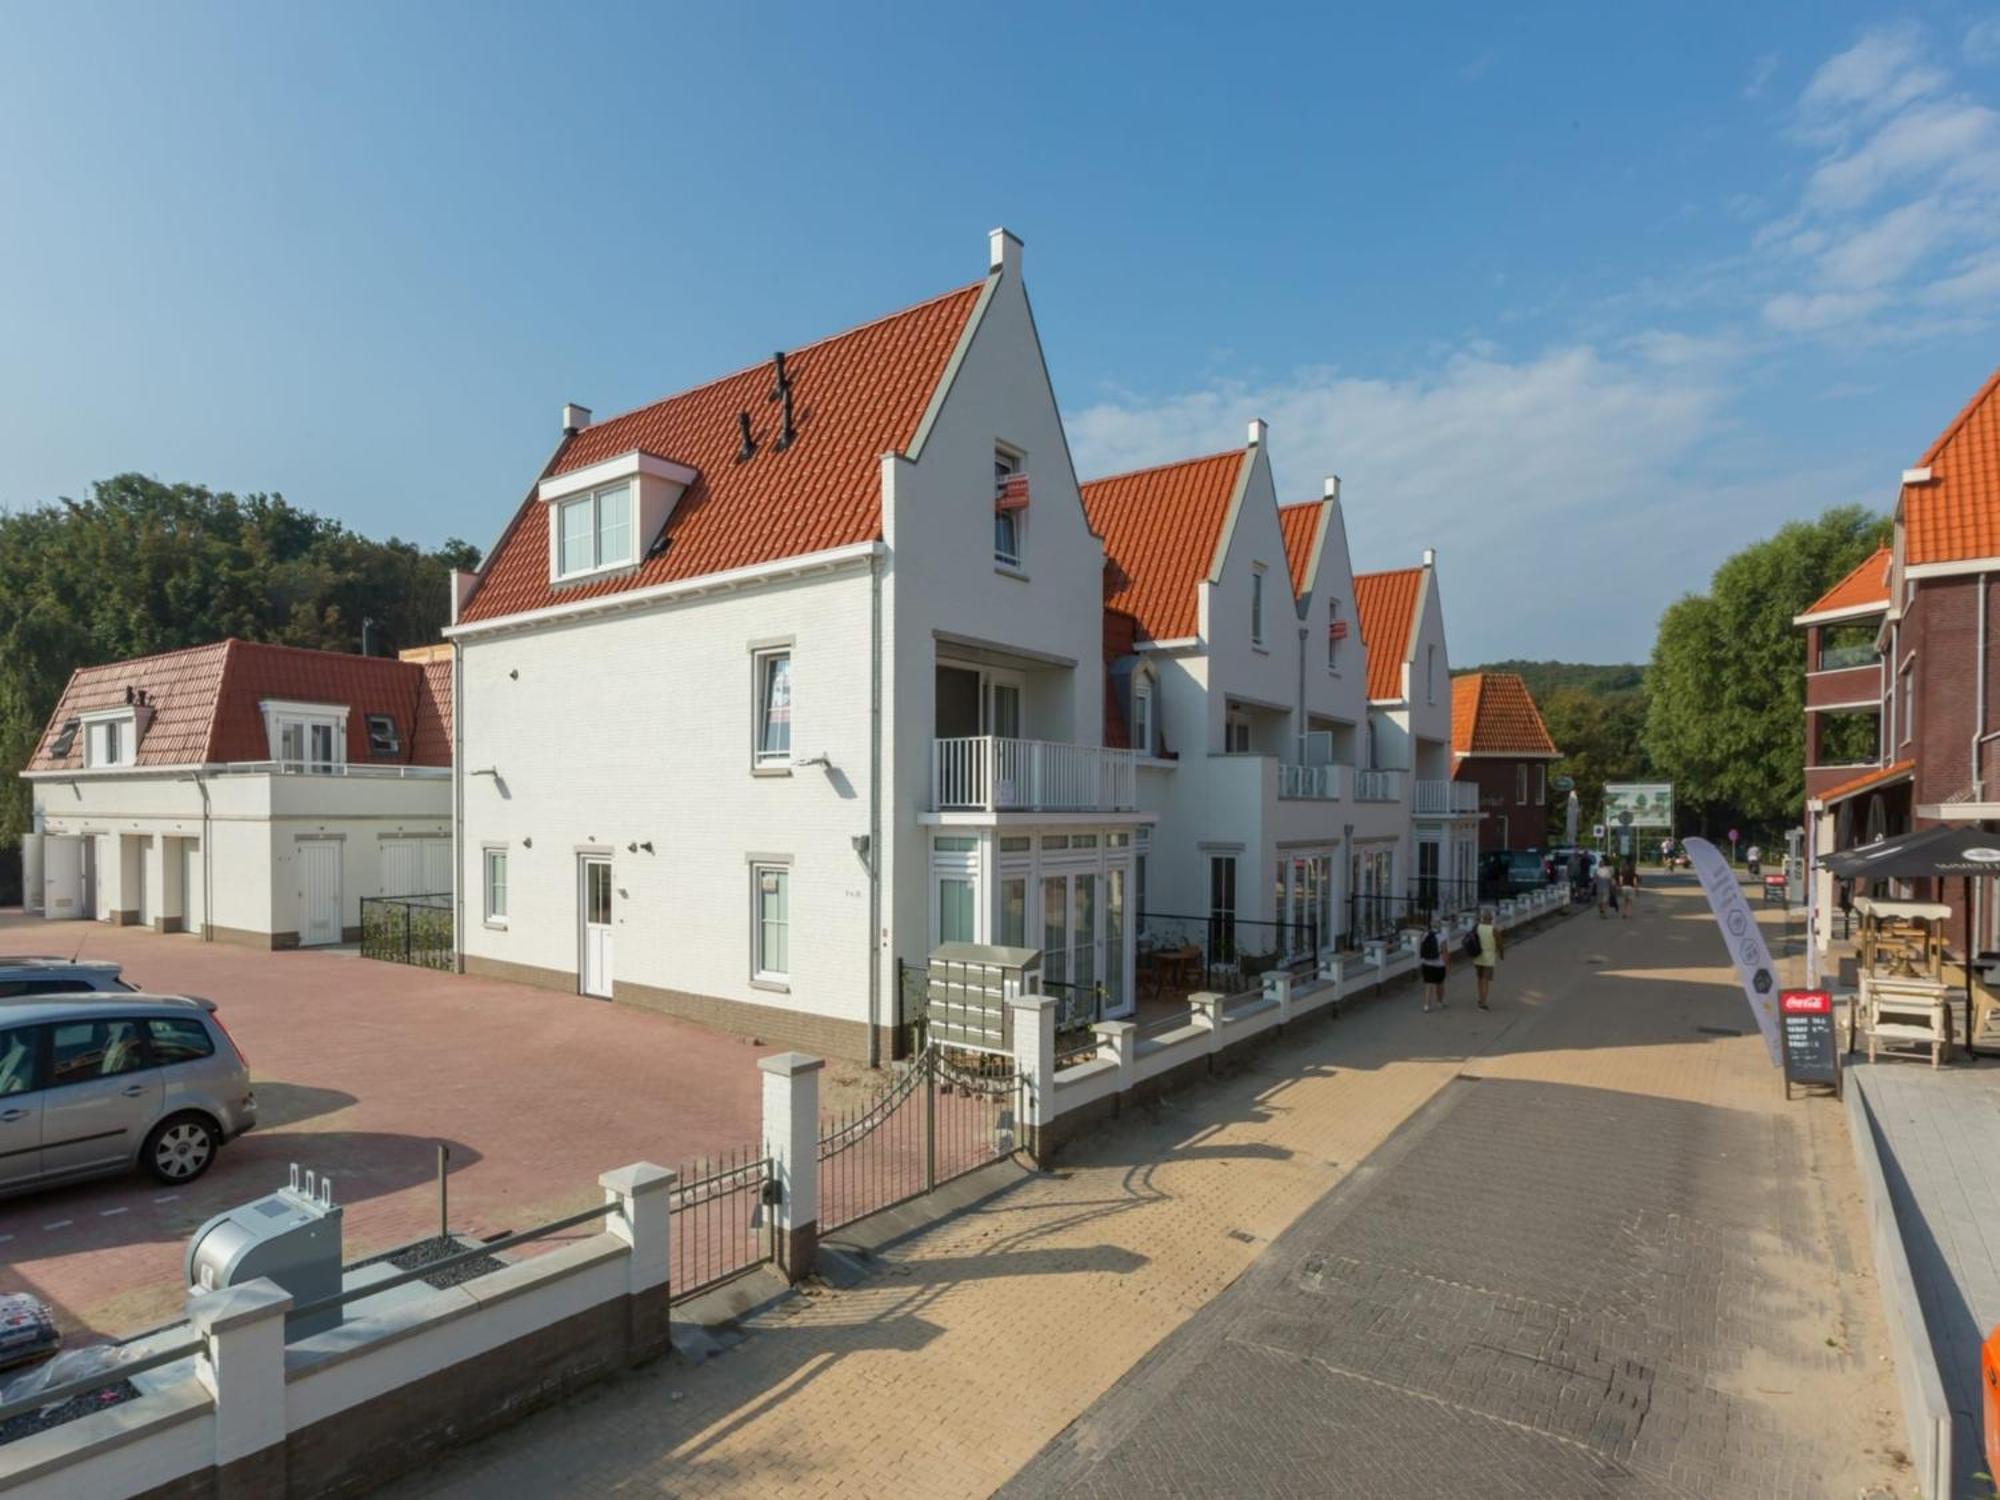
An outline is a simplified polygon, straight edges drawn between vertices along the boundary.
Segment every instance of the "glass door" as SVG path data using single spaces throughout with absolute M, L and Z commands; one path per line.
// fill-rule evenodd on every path
M 1104 875 L 1104 966 L 1106 997 L 1105 1012 L 1108 1019 L 1130 1014 L 1134 1000 L 1127 987 L 1126 936 L 1126 871 L 1122 868 L 1110 868 Z
M 609 859 L 586 857 L 581 861 L 581 953 L 579 986 L 582 994 L 609 999 L 612 994 L 612 871 Z

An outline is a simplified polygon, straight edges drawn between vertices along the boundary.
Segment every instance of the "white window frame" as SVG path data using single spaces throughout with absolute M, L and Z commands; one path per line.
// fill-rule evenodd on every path
M 1003 512 L 996 505 L 994 512 L 993 559 L 996 567 L 1018 572 L 1024 570 L 1027 524 L 1027 510 L 1019 509 Z M 1004 444 L 996 443 L 994 451 L 995 500 L 1007 478 L 1022 472 L 1024 460 L 1021 454 Z M 1013 535 L 1013 551 L 1011 556 L 1001 549 L 998 528 L 1003 515 L 1010 519 Z
M 1542 806 L 1547 806 L 1547 772 L 1548 768 L 1546 763 L 1536 763 L 1536 789 L 1535 804 Z
M 751 745 L 753 770 L 766 774 L 790 771 L 794 750 L 796 722 L 796 681 L 793 642 L 783 641 L 758 644 L 752 648 L 752 682 Z M 786 742 L 783 750 L 767 750 L 766 744 L 769 725 L 767 689 L 769 673 L 780 659 L 785 663 L 787 697 L 786 706 Z
M 400 729 L 393 715 L 372 713 L 365 716 L 364 720 L 370 756 L 385 758 L 399 756 L 402 752 Z M 381 749 L 377 748 L 377 724 L 386 726 L 387 738 L 386 743 Z
M 1224 754 L 1251 754 L 1252 721 L 1247 711 L 1232 706 L 1225 709 L 1225 729 Z M 1242 749 L 1237 749 L 1234 742 L 1238 728 L 1242 733 Z
M 347 766 L 347 726 L 349 711 L 348 705 L 331 705 L 282 700 L 263 700 L 260 705 L 265 721 L 270 760 L 286 769 L 324 773 L 340 772 Z M 283 752 L 284 728 L 297 724 L 302 730 L 304 755 L 288 759 Z M 323 762 L 312 754 L 312 734 L 315 726 L 330 730 L 332 756 Z
M 1261 647 L 1266 644 L 1265 620 L 1266 570 L 1263 564 L 1255 564 L 1252 569 L 1251 582 L 1251 639 L 1253 646 Z
M 1339 652 L 1340 640 L 1334 633 L 1334 627 L 1338 622 L 1339 598 L 1329 598 L 1328 606 L 1327 670 L 1331 673 L 1337 674 L 1339 670 Z
M 509 848 L 505 845 L 487 845 L 482 847 L 482 907 L 484 924 L 489 927 L 504 928 L 508 925 L 509 867 Z M 496 887 L 500 899 L 495 901 Z M 497 867 L 498 880 L 494 879 Z
M 86 713 L 79 716 L 84 745 L 85 769 L 116 769 L 136 765 L 137 723 L 134 709 L 125 707 L 119 709 Z M 115 753 L 105 754 L 104 748 L 107 740 L 115 740 Z
M 1142 673 L 1134 677 L 1133 704 L 1132 747 L 1137 754 L 1148 757 L 1152 754 L 1153 740 L 1152 712 L 1153 704 L 1152 686 L 1149 678 Z
M 558 581 L 568 581 L 631 566 L 636 562 L 636 545 L 639 520 L 636 481 L 627 478 L 573 495 L 568 495 L 549 501 L 553 576 Z M 590 506 L 590 559 L 574 566 L 566 551 L 566 516 L 578 506 Z M 623 495 L 626 505 L 625 547 L 622 555 L 608 556 L 605 548 L 604 501 L 616 495 Z
M 749 867 L 750 962 L 752 982 L 759 986 L 789 989 L 792 973 L 790 966 L 790 885 L 791 863 L 788 858 L 758 857 L 751 860 Z M 783 912 L 776 920 L 781 929 L 785 949 L 782 969 L 767 964 L 765 921 L 762 908 L 763 883 L 767 875 L 781 882 Z
M 1908 745 L 1913 741 L 1915 712 L 1913 663 L 1907 661 L 1900 674 L 1900 728 L 1901 744 Z
M 1516 766 L 1516 804 L 1524 806 L 1528 804 L 1529 777 L 1529 768 L 1525 762 L 1519 762 Z

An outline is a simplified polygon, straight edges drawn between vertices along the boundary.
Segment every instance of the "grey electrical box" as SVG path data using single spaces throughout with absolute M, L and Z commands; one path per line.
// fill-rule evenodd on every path
M 205 1223 L 189 1241 L 184 1267 L 192 1291 L 216 1290 L 267 1277 L 291 1295 L 297 1308 L 342 1291 L 341 1209 L 332 1202 L 331 1179 L 304 1173 L 294 1163 L 289 1184 L 267 1196 L 218 1214 Z M 341 1325 L 342 1310 L 335 1306 L 304 1317 L 287 1315 L 287 1339 L 303 1337 Z

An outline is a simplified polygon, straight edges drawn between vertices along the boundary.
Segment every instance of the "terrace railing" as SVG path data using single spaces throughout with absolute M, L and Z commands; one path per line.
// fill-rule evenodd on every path
M 1355 800 L 1359 802 L 1395 802 L 1402 799 L 1402 772 L 1398 770 L 1360 769 L 1355 772 Z
M 1280 764 L 1279 769 L 1278 796 L 1285 799 L 1338 800 L 1341 795 L 1342 767 L 1336 764 Z
M 1099 746 L 988 736 L 938 738 L 933 741 L 933 811 L 1128 811 L 1136 808 L 1136 757 L 1132 751 Z
M 1479 812 L 1479 789 L 1475 784 L 1446 780 L 1425 779 L 1414 782 L 1412 811 L 1417 815 L 1442 816 L 1473 814 Z

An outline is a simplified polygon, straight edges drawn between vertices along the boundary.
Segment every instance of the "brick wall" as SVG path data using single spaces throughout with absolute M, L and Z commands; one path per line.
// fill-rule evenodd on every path
M 1480 806 L 1483 814 L 1479 826 L 1479 848 L 1483 851 L 1543 847 L 1548 841 L 1548 805 L 1531 800 L 1542 790 L 1545 797 L 1554 796 L 1537 777 L 1535 767 L 1547 762 L 1527 761 L 1530 802 L 1524 805 L 1517 800 L 1517 768 L 1525 762 L 1509 758 L 1475 756 L 1459 759 L 1453 779 L 1461 784 L 1469 782 L 1480 787 Z

